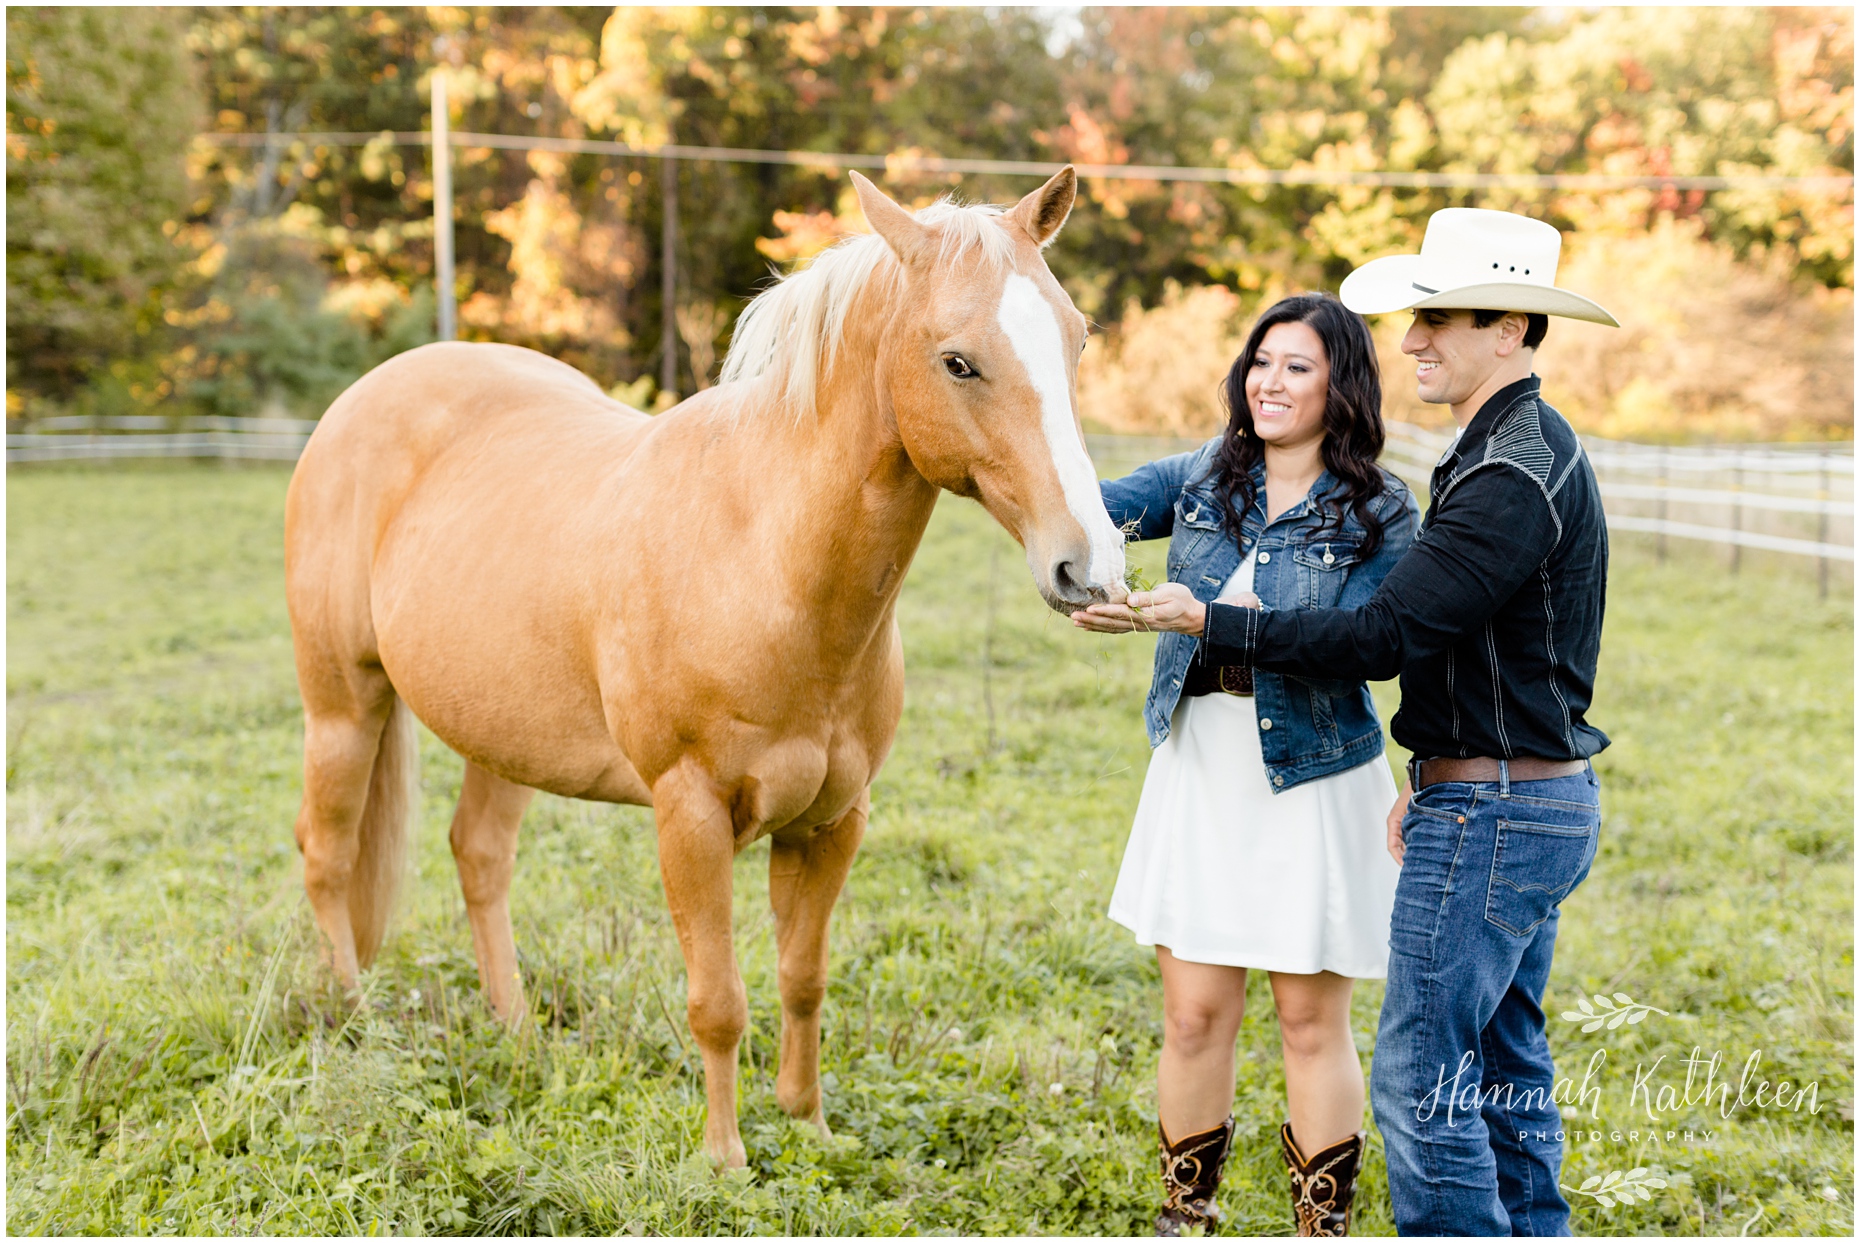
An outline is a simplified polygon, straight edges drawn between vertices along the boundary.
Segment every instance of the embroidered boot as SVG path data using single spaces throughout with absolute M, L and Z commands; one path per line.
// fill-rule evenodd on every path
M 1219 1126 L 1187 1137 L 1171 1145 L 1158 1123 L 1161 1173 L 1165 1193 L 1163 1206 L 1156 1223 L 1156 1237 L 1178 1237 L 1189 1227 L 1199 1227 L 1210 1233 L 1220 1216 L 1215 1197 L 1231 1142 L 1234 1124 L 1231 1115 Z
M 1290 1173 L 1291 1195 L 1298 1235 L 1302 1237 L 1343 1237 L 1348 1235 L 1355 1180 L 1360 1167 L 1367 1133 L 1360 1132 L 1306 1159 L 1297 1145 L 1287 1122 L 1281 1129 L 1282 1151 Z

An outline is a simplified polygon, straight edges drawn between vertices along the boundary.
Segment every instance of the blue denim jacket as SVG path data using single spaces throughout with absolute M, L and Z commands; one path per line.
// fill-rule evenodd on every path
M 1363 528 L 1346 509 L 1341 532 L 1314 503 L 1336 484 L 1326 471 L 1304 499 L 1266 523 L 1264 466 L 1255 467 L 1256 502 L 1243 521 L 1243 542 L 1238 545 L 1225 533 L 1213 477 L 1218 437 L 1196 450 L 1151 462 L 1121 479 L 1101 481 L 1102 496 L 1113 522 L 1129 530 L 1136 541 L 1171 536 L 1167 565 L 1168 579 L 1186 585 L 1203 604 L 1211 602 L 1251 548 L 1258 547 L 1254 591 L 1270 609 L 1353 607 L 1363 604 L 1412 542 L 1419 519 L 1419 507 L 1403 483 L 1384 471 L 1386 486 L 1371 507 L 1384 524 L 1383 544 L 1366 563 L 1357 556 Z M 1324 680 L 1255 670 L 1255 695 L 1267 772 L 1276 792 L 1359 765 L 1383 752 L 1383 734 L 1366 684 L 1360 680 Z M 1153 681 L 1146 704 L 1146 723 L 1152 747 L 1166 739 L 1185 673 L 1202 640 L 1167 631 L 1158 636 Z

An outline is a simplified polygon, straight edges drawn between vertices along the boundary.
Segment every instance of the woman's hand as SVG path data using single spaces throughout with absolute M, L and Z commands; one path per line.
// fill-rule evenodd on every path
M 1205 628 L 1206 608 L 1184 584 L 1167 582 L 1150 591 L 1132 592 L 1123 603 L 1095 604 L 1070 615 L 1079 628 L 1101 633 L 1128 633 L 1134 631 L 1171 631 L 1199 636 Z

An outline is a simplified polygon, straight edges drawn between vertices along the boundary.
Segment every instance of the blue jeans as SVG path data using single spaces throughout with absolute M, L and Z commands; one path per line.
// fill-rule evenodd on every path
M 1540 1006 L 1550 972 L 1561 901 L 1588 875 L 1599 837 L 1599 783 L 1592 768 L 1574 776 L 1526 782 L 1438 783 L 1415 793 L 1403 823 L 1405 853 L 1392 914 L 1389 969 L 1373 1064 L 1371 1090 L 1375 1117 L 1385 1141 L 1391 1200 L 1397 1228 L 1404 1235 L 1568 1235 L 1569 1207 L 1557 1189 L 1562 1157 L 1552 1064 Z

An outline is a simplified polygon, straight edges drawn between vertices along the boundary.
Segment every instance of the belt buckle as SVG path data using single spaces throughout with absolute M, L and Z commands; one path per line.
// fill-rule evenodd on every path
M 1251 666 L 1222 665 L 1218 667 L 1218 685 L 1223 692 L 1238 696 L 1250 696 L 1255 692 Z

